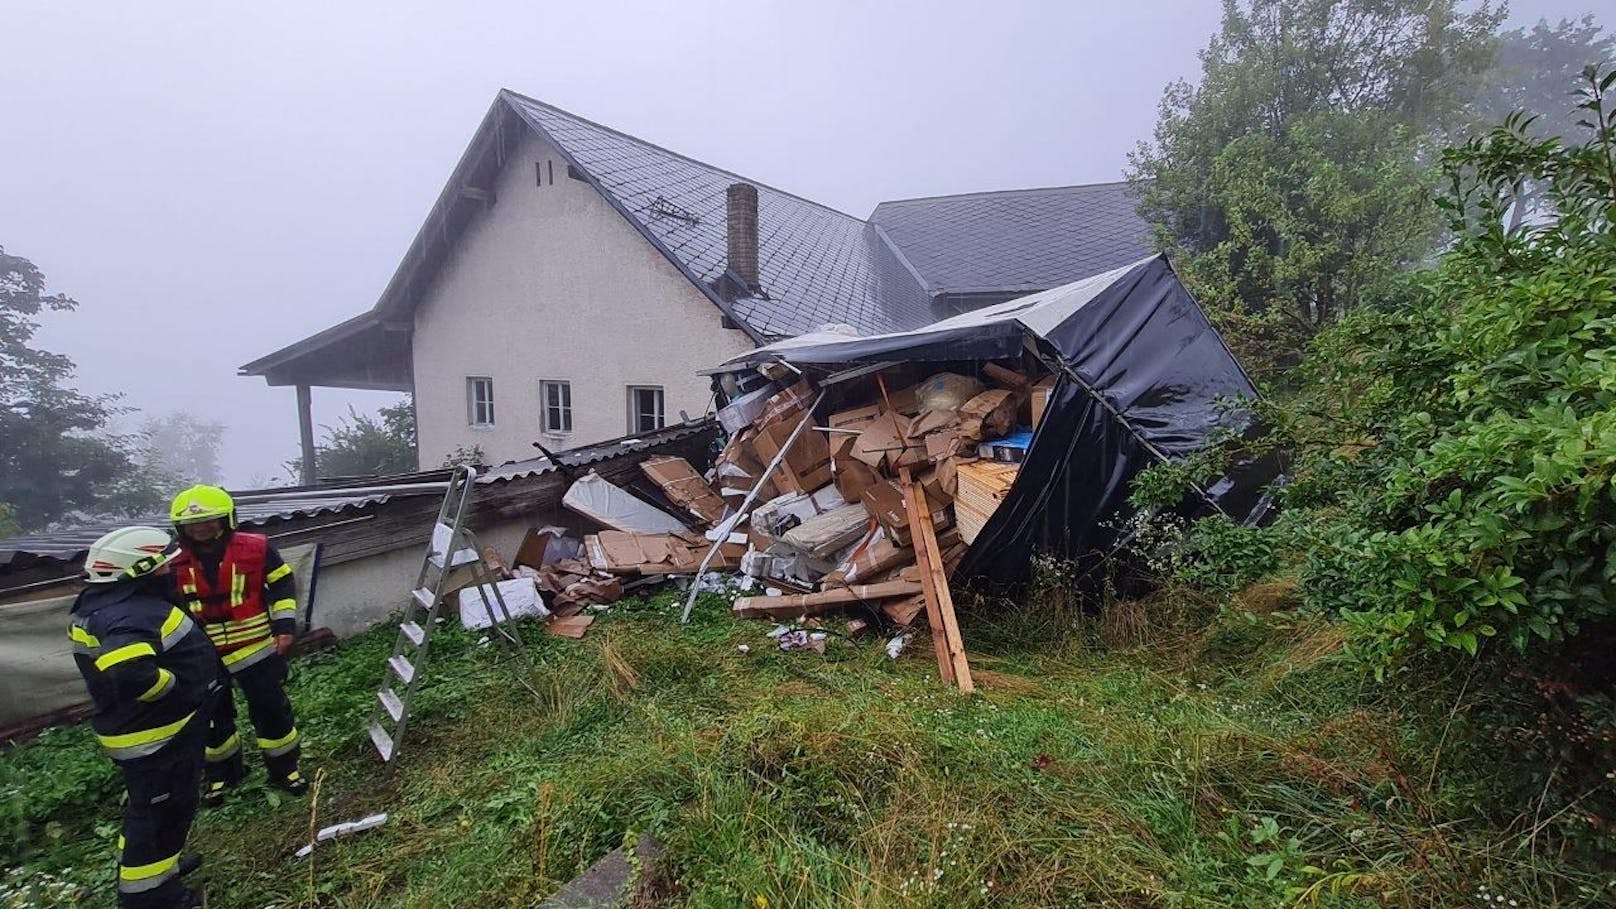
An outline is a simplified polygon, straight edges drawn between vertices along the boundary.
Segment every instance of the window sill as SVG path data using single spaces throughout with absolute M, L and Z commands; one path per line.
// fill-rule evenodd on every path
M 468 424 L 469 429 L 476 432 L 486 432 L 490 433 L 494 432 L 496 428 L 494 424 Z

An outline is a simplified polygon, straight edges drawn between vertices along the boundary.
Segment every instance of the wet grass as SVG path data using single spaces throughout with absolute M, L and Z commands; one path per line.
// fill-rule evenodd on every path
M 209 863 L 198 876 L 213 907 L 532 907 L 587 865 L 644 831 L 666 844 L 662 906 L 1072 906 L 1481 906 L 1480 887 L 1525 906 L 1604 906 L 1610 881 L 1479 815 L 1483 782 L 1447 769 L 1443 725 L 1458 686 L 1441 677 L 1376 687 L 1344 661 L 1335 628 L 1283 612 L 1217 622 L 1193 634 L 1151 627 L 1150 603 L 1129 620 L 1128 646 L 1109 646 L 1103 623 L 1046 610 L 976 609 L 963 627 L 983 687 L 971 698 L 940 688 L 923 638 L 892 663 L 878 640 L 833 645 L 827 655 L 776 652 L 762 624 L 731 621 L 714 599 L 684 628 L 671 594 L 617 605 L 579 642 L 528 631 L 531 693 L 516 682 L 517 665 L 458 629 L 440 634 L 400 763 L 382 768 L 360 730 L 392 635 L 383 630 L 298 663 L 292 689 L 320 790 L 314 818 L 308 801 L 280 800 L 257 780 L 227 807 L 203 814 L 193 837 Z M 119 786 L 84 728 L 59 730 L 0 757 L 0 865 L 15 868 L 0 905 L 107 905 Z M 386 827 L 321 847 L 311 862 L 291 857 L 311 827 L 387 810 Z

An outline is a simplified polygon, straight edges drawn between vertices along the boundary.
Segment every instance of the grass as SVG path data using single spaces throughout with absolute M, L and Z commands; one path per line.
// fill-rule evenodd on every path
M 515 681 L 516 665 L 457 629 L 440 633 L 399 766 L 380 767 L 360 731 L 392 635 L 384 629 L 298 663 L 292 688 L 319 790 L 317 812 L 254 783 L 225 808 L 203 813 L 192 837 L 209 862 L 198 876 L 213 907 L 533 907 L 584 867 L 644 831 L 667 846 L 658 905 L 699 907 L 1102 906 L 1119 907 L 1609 905 L 1611 876 L 1557 855 L 1542 838 L 1488 819 L 1485 777 L 1448 767 L 1458 745 L 1446 731 L 1459 686 L 1443 677 L 1376 687 L 1345 663 L 1335 628 L 1284 612 L 1218 622 L 1199 634 L 1144 633 L 1152 604 L 1132 604 L 1123 647 L 1107 646 L 1106 624 L 1046 611 L 976 608 L 963 627 L 982 689 L 972 698 L 941 689 L 924 639 L 890 662 L 879 639 L 831 646 L 826 655 L 777 652 L 760 623 L 731 621 L 710 597 L 691 626 L 680 627 L 672 595 L 619 603 L 579 642 L 528 631 L 533 695 Z M 15 869 L 0 890 L 0 906 L 107 905 L 119 787 L 84 728 L 71 728 L 0 754 L 0 866 Z M 312 827 L 378 812 L 391 814 L 385 827 L 323 846 L 310 862 L 290 856 Z

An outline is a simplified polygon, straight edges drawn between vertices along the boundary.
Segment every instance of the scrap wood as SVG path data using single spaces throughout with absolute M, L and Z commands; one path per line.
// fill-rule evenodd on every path
M 586 614 L 562 617 L 553 617 L 545 626 L 547 631 L 553 634 L 574 639 L 582 639 L 595 618 Z
M 956 684 L 962 692 L 971 693 L 974 687 L 955 613 L 951 593 L 938 547 L 930 509 L 923 506 L 924 493 L 905 468 L 901 473 L 911 531 L 922 579 L 940 671 L 946 683 Z
M 925 598 L 923 593 L 905 599 L 884 601 L 879 607 L 884 616 L 894 625 L 901 628 L 906 628 L 912 625 L 917 617 L 925 610 Z
M 990 362 L 984 364 L 982 368 L 990 380 L 1003 388 L 1018 391 L 1025 391 L 1030 386 L 1030 379 L 1024 374 Z
M 771 617 L 776 618 L 790 618 L 802 615 L 817 615 L 851 603 L 910 596 L 920 592 L 921 584 L 905 581 L 891 581 L 874 584 L 857 585 L 814 593 L 773 597 L 741 597 L 736 599 L 732 610 L 734 615 L 741 618 Z

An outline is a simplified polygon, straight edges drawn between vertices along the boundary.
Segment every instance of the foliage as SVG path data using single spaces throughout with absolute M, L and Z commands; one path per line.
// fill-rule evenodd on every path
M 1492 34 L 1502 14 L 1488 5 L 1464 14 L 1456 0 L 1225 0 L 1221 30 L 1202 53 L 1201 84 L 1176 81 L 1166 89 L 1154 138 L 1130 155 L 1129 177 L 1162 248 L 1168 250 L 1247 366 L 1265 378 L 1294 362 L 1304 340 L 1345 312 L 1382 298 L 1397 275 L 1430 252 L 1440 224 L 1427 202 L 1428 138 L 1456 127 L 1471 86 L 1492 56 Z
M 1340 657 L 1340 636 L 1321 622 L 1273 620 L 1241 627 L 1242 649 L 1222 638 L 1158 638 L 1122 651 L 1096 646 L 1092 623 L 1049 635 L 1040 609 L 995 608 L 962 617 L 982 693 L 969 699 L 938 687 L 929 647 L 917 641 L 894 663 L 876 638 L 821 656 L 776 651 L 761 624 L 731 620 L 722 597 L 705 598 L 691 626 L 676 623 L 683 598 L 667 593 L 617 604 L 578 642 L 523 629 L 530 669 L 452 625 L 436 632 L 429 678 L 419 691 L 401 766 L 379 765 L 360 726 L 395 632 L 384 628 L 295 663 L 291 691 L 320 801 L 272 800 L 260 770 L 230 803 L 202 813 L 193 839 L 208 861 L 194 879 L 216 906 L 531 907 L 578 872 L 641 831 L 665 844 L 656 905 L 674 907 L 1412 906 L 1465 904 L 1479 888 L 1526 904 L 1585 908 L 1609 903 L 1609 875 L 1549 850 L 1521 850 L 1519 833 L 1474 808 L 1495 801 L 1489 773 L 1513 761 L 1452 765 L 1441 732 L 1459 683 L 1428 679 L 1396 688 L 1369 687 Z M 81 726 L 0 753 L 0 824 L 26 823 L 26 835 L 0 837 L 0 866 L 21 869 L 10 880 L 88 889 L 82 906 L 109 907 L 118 778 Z M 322 844 L 309 861 L 290 855 L 314 827 L 377 812 L 390 813 L 382 828 Z M 520 673 L 540 693 L 539 704 L 512 677 Z
M 44 277 L 29 259 L 8 254 L 0 247 L 0 501 L 7 504 L 12 522 L 22 530 L 38 529 L 72 510 L 95 510 L 106 486 L 127 476 L 133 467 L 126 441 L 107 432 L 107 423 L 117 412 L 115 396 L 88 396 L 63 385 L 74 373 L 74 363 L 64 355 L 38 349 L 31 344 L 44 313 L 73 311 L 78 304 L 63 294 L 46 294 Z
M 1606 34 L 1591 14 L 1578 19 L 1562 19 L 1554 24 L 1542 19 L 1530 29 L 1518 28 L 1500 33 L 1497 58 L 1486 74 L 1469 106 L 1476 122 L 1496 124 L 1517 111 L 1537 117 L 1529 129 L 1537 137 L 1555 136 L 1573 142 L 1577 131 L 1575 125 L 1580 116 L 1575 95 L 1566 89 L 1577 82 L 1584 67 L 1616 62 L 1616 35 Z
M 412 399 L 407 397 L 394 404 L 380 408 L 376 416 L 358 412 L 350 404 L 347 417 L 338 419 L 337 426 L 322 426 L 323 439 L 316 447 L 316 474 L 322 479 L 387 475 L 414 471 L 417 467 L 414 406 Z M 294 477 L 300 477 L 301 465 L 296 460 L 286 463 L 287 472 Z
M 227 428 L 223 421 L 203 418 L 185 411 L 175 411 L 159 417 L 149 417 L 143 422 L 139 437 L 138 460 L 155 474 L 171 477 L 180 485 L 208 484 L 219 485 L 222 481 L 222 472 L 219 465 L 219 450 Z
M 479 443 L 469 446 L 459 445 L 445 456 L 442 462 L 441 467 L 452 467 L 460 465 L 480 466 L 486 463 L 486 455 Z
M 1616 344 L 1616 113 L 1609 94 L 1616 75 L 1589 71 L 1580 106 L 1592 130 L 1582 145 L 1534 137 L 1522 116 L 1443 155 L 1446 193 L 1440 204 L 1458 241 L 1441 261 L 1407 281 L 1400 307 L 1354 313 L 1313 341 L 1295 398 L 1266 404 L 1261 417 L 1296 457 L 1295 477 L 1285 493 L 1292 533 L 1281 543 L 1302 566 L 1305 602 L 1343 617 L 1356 632 L 1355 647 L 1381 673 L 1421 648 L 1476 654 L 1494 638 L 1518 655 L 1616 617 Z M 1232 576 L 1272 530 L 1241 530 L 1206 521 L 1187 548 L 1208 556 L 1211 577 Z M 1523 179 L 1538 181 L 1549 216 L 1510 226 L 1506 214 Z

